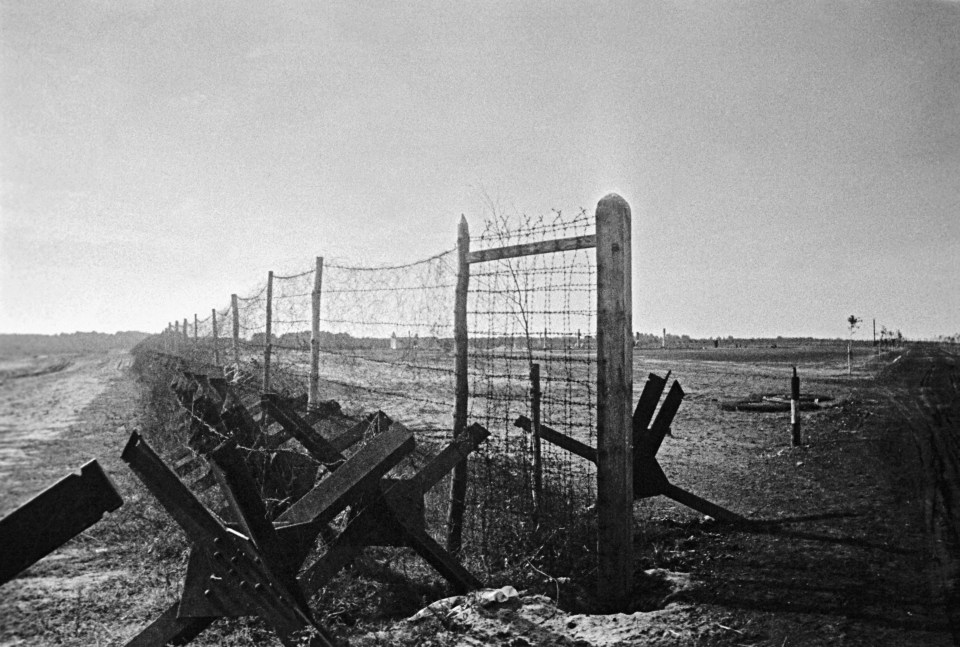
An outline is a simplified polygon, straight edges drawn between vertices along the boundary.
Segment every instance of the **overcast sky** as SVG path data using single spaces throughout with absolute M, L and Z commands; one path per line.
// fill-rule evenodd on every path
M 0 332 L 160 330 L 171 320 L 204 314 L 265 279 L 268 269 L 309 268 L 316 254 L 364 263 L 404 262 L 453 247 L 460 213 L 479 229 L 489 194 L 508 209 L 531 214 L 589 208 L 610 191 L 622 194 L 634 210 L 634 328 L 705 336 L 846 335 L 845 317 L 856 314 L 915 338 L 960 331 L 960 7 L 956 2 L 503 2 L 373 3 L 299 2 L 2 1 L 0 173 Z

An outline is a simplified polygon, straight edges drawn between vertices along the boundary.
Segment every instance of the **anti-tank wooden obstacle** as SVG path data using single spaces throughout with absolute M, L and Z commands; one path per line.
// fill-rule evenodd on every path
M 136 637 L 129 645 L 186 644 L 217 618 L 259 614 L 286 644 L 298 644 L 299 637 L 309 633 L 311 644 L 329 644 L 329 635 L 311 619 L 306 596 L 328 582 L 367 545 L 410 546 L 461 592 L 479 587 L 480 583 L 426 533 L 423 518 L 423 494 L 489 435 L 480 425 L 474 425 L 408 478 L 384 478 L 414 448 L 412 433 L 382 414 L 373 417 L 380 432 L 349 457 L 341 453 L 366 436 L 353 427 L 342 437 L 325 439 L 281 397 L 269 393 L 262 398 L 262 410 L 282 426 L 284 435 L 297 439 L 309 453 L 326 467 L 327 476 L 274 519 L 259 496 L 259 486 L 237 441 L 246 432 L 234 433 L 222 416 L 207 421 L 228 439 L 206 454 L 229 507 L 223 515 L 234 522 L 224 524 L 208 512 L 176 476 L 139 437 L 131 438 L 123 457 L 184 529 L 193 544 L 182 598 Z M 323 535 L 328 548 L 315 563 L 300 570 L 319 535 Z M 348 506 L 351 510 L 348 526 L 337 535 L 330 534 L 328 524 Z M 247 425 L 252 417 L 248 415 L 231 417 L 232 424 Z M 211 417 L 211 407 L 193 409 Z
M 124 503 L 110 479 L 94 459 L 83 465 L 79 474 L 70 474 L 31 499 L 0 520 L 0 585 L 12 579 L 25 569 L 99 521 L 105 513 L 117 510 Z
M 662 495 L 709 516 L 726 522 L 742 524 L 748 522 L 745 518 L 700 497 L 671 483 L 658 463 L 656 456 L 665 436 L 669 433 L 672 422 L 684 397 L 684 393 L 678 381 L 674 381 L 655 418 L 654 413 L 665 388 L 667 379 L 651 373 L 638 401 L 632 417 L 633 452 L 633 497 L 639 499 Z M 591 462 L 597 463 L 597 450 L 577 440 L 541 424 L 540 429 L 540 438 Z M 515 422 L 516 426 L 530 433 L 534 427 L 527 416 L 520 416 Z

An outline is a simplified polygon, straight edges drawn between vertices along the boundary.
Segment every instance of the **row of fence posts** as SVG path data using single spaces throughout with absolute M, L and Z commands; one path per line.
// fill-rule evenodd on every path
M 321 308 L 323 264 L 323 257 L 317 257 L 314 286 L 312 293 L 310 354 L 311 360 L 308 395 L 308 406 L 314 406 L 319 396 L 319 336 L 320 332 L 319 323 Z M 274 273 L 271 269 L 268 273 L 266 291 L 263 366 L 261 376 L 262 392 L 269 392 L 271 387 L 271 372 L 273 349 L 272 337 L 273 291 Z M 232 293 L 230 309 L 232 313 L 232 345 L 233 363 L 239 367 L 241 359 L 241 342 L 239 308 L 239 296 Z M 165 333 L 169 343 L 167 350 L 175 354 L 180 352 L 180 343 L 189 343 L 188 320 L 184 318 L 182 328 L 179 321 L 169 323 Z M 213 308 L 211 313 L 213 364 L 221 368 L 220 333 L 217 310 Z M 199 343 L 199 316 L 194 313 L 193 340 L 195 345 Z
M 633 467 L 632 454 L 633 346 L 631 292 L 631 213 L 627 201 L 612 193 L 598 202 L 596 213 L 596 234 L 552 241 L 544 241 L 493 250 L 470 251 L 470 236 L 466 218 L 461 218 L 458 230 L 458 272 L 454 313 L 455 369 L 455 399 L 452 436 L 459 437 L 467 428 L 469 392 L 467 312 L 471 264 L 519 256 L 595 248 L 597 273 L 597 446 L 598 592 L 602 606 L 611 610 L 625 610 L 631 596 L 633 568 Z M 462 461 L 453 470 L 447 526 L 447 549 L 455 555 L 461 552 L 467 478 L 467 461 Z M 309 404 L 317 403 L 319 374 L 319 322 L 322 281 L 323 257 L 317 257 L 312 316 Z M 542 461 L 540 451 L 540 404 L 539 365 L 531 365 L 534 448 L 534 484 L 537 509 L 542 497 Z M 272 347 L 272 301 L 273 271 L 268 274 L 262 384 L 264 391 L 269 390 Z M 240 335 L 238 299 L 235 293 L 230 300 L 233 317 L 233 362 L 240 364 Z M 173 352 L 178 352 L 180 334 L 178 321 L 169 328 L 173 341 Z M 219 364 L 218 333 L 214 313 L 214 362 Z

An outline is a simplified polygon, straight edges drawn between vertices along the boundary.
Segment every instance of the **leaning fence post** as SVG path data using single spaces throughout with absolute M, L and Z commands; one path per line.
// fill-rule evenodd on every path
M 633 352 L 632 337 L 631 260 L 631 216 L 629 204 L 615 193 L 600 199 L 596 212 L 597 302 L 597 440 L 598 459 L 597 482 L 598 546 L 598 597 L 607 610 L 621 610 L 627 607 L 632 586 L 633 562 L 633 487 L 631 426 Z
M 541 427 L 541 400 L 540 363 L 533 363 L 530 370 L 531 390 L 531 410 L 533 441 L 534 494 L 534 507 L 539 520 L 542 503 L 542 463 L 540 431 Z
M 455 299 L 454 326 L 455 356 L 455 403 L 453 433 L 454 438 L 459 437 L 466 428 L 468 409 L 468 347 L 467 308 L 470 268 L 468 257 L 470 248 L 470 235 L 466 218 L 462 214 L 458 229 L 458 274 Z M 456 555 L 461 551 L 467 479 L 467 462 L 465 458 L 454 467 L 451 483 L 451 491 L 448 519 L 447 550 Z
M 238 296 L 232 293 L 231 298 L 232 320 L 232 341 L 234 358 L 234 362 L 238 370 L 240 365 L 240 345 L 239 341 L 240 337 L 239 311 L 238 306 Z
M 220 366 L 220 359 L 218 339 L 218 331 L 217 312 L 214 307 L 211 314 L 212 326 L 212 337 L 214 360 L 214 365 L 218 367 Z
M 308 407 L 316 406 L 319 395 L 319 352 L 320 344 L 319 339 L 320 331 L 319 326 L 321 307 L 323 263 L 323 257 L 316 257 L 316 265 L 314 287 L 312 294 L 312 317 L 311 340 L 311 361 L 308 398 Z
M 269 270 L 266 291 L 265 326 L 265 340 L 262 383 L 262 392 L 270 392 L 270 365 L 272 346 L 272 301 L 274 272 Z

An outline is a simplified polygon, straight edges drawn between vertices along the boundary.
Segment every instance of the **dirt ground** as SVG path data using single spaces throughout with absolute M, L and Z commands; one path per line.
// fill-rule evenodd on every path
M 747 528 L 726 527 L 661 497 L 636 503 L 636 578 L 646 592 L 634 613 L 589 616 L 558 611 L 549 578 L 540 591 L 523 591 L 506 603 L 485 605 L 476 595 L 447 601 L 419 620 L 388 619 L 335 629 L 354 644 L 522 645 L 957 645 L 948 610 L 955 543 L 932 525 L 930 490 L 924 476 L 924 443 L 916 436 L 931 408 L 917 405 L 916 371 L 898 372 L 903 365 L 955 363 L 955 356 L 915 352 L 860 359 L 852 376 L 834 358 L 798 357 L 783 352 L 754 357 L 650 352 L 637 356 L 637 385 L 647 373 L 672 371 L 688 394 L 658 457 L 671 482 L 758 522 Z M 125 506 L 0 588 L 0 645 L 118 645 L 126 642 L 177 597 L 186 557 L 186 541 L 118 457 L 131 431 L 144 424 L 143 389 L 129 374 L 130 356 L 122 353 L 0 359 L 0 514 L 5 514 L 92 458 L 97 458 L 118 485 Z M 785 414 L 722 411 L 719 400 L 788 388 L 790 363 L 800 363 L 804 390 L 829 393 L 839 404 L 803 416 L 803 447 L 792 448 Z M 278 644 L 257 620 L 215 624 L 195 644 Z

